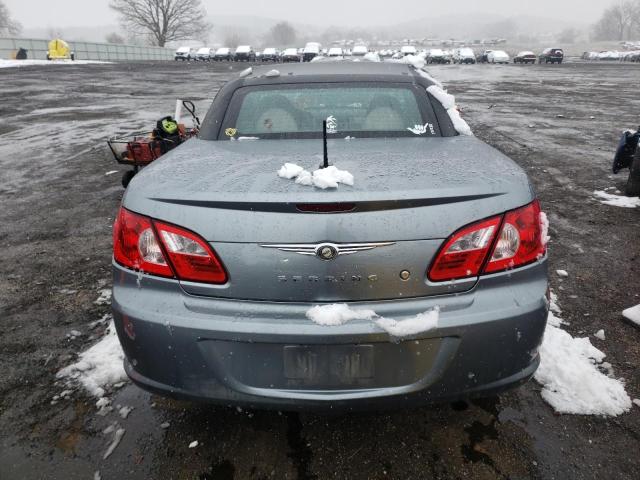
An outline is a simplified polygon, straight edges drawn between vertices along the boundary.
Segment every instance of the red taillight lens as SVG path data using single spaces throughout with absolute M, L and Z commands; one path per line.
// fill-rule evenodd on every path
M 171 225 L 152 220 L 147 217 L 135 214 L 121 207 L 115 222 L 113 232 L 114 260 L 125 267 L 151 274 L 166 277 L 176 277 L 181 280 L 218 284 L 226 283 L 228 278 L 225 269 L 215 253 L 205 241 L 193 232 Z
M 428 278 L 432 281 L 445 281 L 477 276 L 488 254 L 503 216 L 498 216 L 465 227 L 452 235 L 438 254 L 429 271 Z
M 135 214 L 121 207 L 114 224 L 113 233 L 114 257 L 117 262 L 126 267 L 165 277 L 173 277 L 173 272 L 167 263 L 149 218 Z
M 493 251 L 492 255 L 483 272 L 492 273 L 529 264 L 537 260 L 547 252 L 542 233 L 541 212 L 539 203 L 537 200 L 524 207 L 506 213 L 500 235 Z
M 227 282 L 227 274 L 221 262 L 215 253 L 207 243 L 197 235 L 187 230 L 160 222 L 154 221 L 155 226 L 163 244 L 166 252 L 178 278 L 182 280 L 218 284 L 223 284 Z
M 523 266 L 534 262 L 546 254 L 546 249 L 539 202 L 535 200 L 531 204 L 504 214 L 504 221 L 502 215 L 467 226 L 452 235 L 439 252 L 428 273 L 428 278 L 432 281 L 446 281 L 467 278 Z

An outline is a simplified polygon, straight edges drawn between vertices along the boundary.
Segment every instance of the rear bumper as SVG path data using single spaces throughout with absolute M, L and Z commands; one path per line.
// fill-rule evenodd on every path
M 371 322 L 354 321 L 338 327 L 324 327 L 314 324 L 304 317 L 309 304 L 236 301 L 191 296 L 183 292 L 177 282 L 133 273 L 114 264 L 113 312 L 116 328 L 126 356 L 125 367 L 130 378 L 142 388 L 168 396 L 226 404 L 287 409 L 365 409 L 419 405 L 495 393 L 523 383 L 533 375 L 539 362 L 538 350 L 545 328 L 548 305 L 545 295 L 547 287 L 546 260 L 507 275 L 500 274 L 483 278 L 471 292 L 457 295 L 352 304 L 352 308 L 371 308 L 381 315 L 399 320 L 439 306 L 441 311 L 438 329 L 400 341 L 391 338 Z

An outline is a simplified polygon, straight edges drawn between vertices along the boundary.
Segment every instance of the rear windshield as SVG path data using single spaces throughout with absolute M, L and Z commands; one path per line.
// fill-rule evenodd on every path
M 328 135 L 336 137 L 394 137 L 417 136 L 441 136 L 436 119 L 424 90 L 411 84 L 353 84 L 292 84 L 272 86 L 246 87 L 237 90 L 230 103 L 221 130 L 220 139 L 235 137 L 280 138 L 321 138 L 323 120 L 327 119 Z

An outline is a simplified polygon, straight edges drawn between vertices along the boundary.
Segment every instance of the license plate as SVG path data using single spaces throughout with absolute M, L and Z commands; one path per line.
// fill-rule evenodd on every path
M 330 346 L 284 346 L 284 376 L 289 379 L 317 383 L 349 383 L 355 380 L 374 378 L 374 358 L 373 345 L 334 345 Z

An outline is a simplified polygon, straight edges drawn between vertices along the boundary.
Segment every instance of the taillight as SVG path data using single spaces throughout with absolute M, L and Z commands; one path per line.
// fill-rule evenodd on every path
M 483 273 L 491 273 L 522 266 L 533 262 L 546 254 L 546 248 L 542 234 L 541 213 L 539 202 L 536 200 L 529 205 L 505 214 L 503 225 L 490 260 L 484 269 Z
M 173 273 L 164 256 L 150 219 L 133 213 L 121 207 L 113 227 L 113 239 L 114 257 L 117 262 L 126 267 L 148 273 L 165 277 L 174 277 Z
M 491 247 L 502 218 L 500 215 L 465 227 L 452 235 L 438 254 L 429 271 L 428 278 L 433 281 L 445 281 L 477 276 L 486 258 Z
M 446 281 L 467 278 L 523 266 L 534 262 L 546 254 L 546 246 L 542 226 L 540 203 L 536 200 L 529 205 L 465 227 L 452 235 L 439 252 L 428 273 L 428 278 L 432 281 Z
M 151 274 L 166 277 L 176 277 L 181 280 L 218 284 L 226 283 L 227 279 L 226 271 L 215 253 L 205 241 L 193 232 L 171 225 L 152 220 L 147 217 L 135 214 L 121 207 L 115 222 L 113 235 L 114 245 L 114 260 L 125 267 Z
M 181 280 L 219 284 L 227 283 L 227 276 L 225 269 L 215 253 L 207 243 L 197 235 L 182 228 L 160 222 L 154 221 L 155 226 L 163 244 L 166 252 L 177 276 Z

